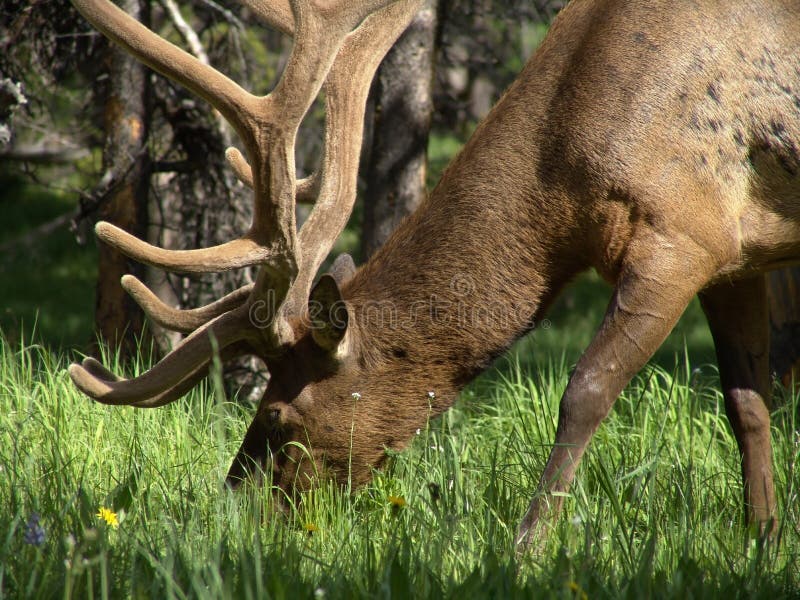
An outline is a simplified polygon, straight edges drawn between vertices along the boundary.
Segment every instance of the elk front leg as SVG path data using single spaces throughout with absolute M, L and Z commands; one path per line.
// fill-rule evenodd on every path
M 716 285 L 705 290 L 700 295 L 701 303 L 708 320 L 715 345 L 726 411 L 739 447 L 743 482 L 745 514 L 748 523 L 757 524 L 762 531 L 769 529 L 774 523 L 775 505 L 770 434 L 769 320 L 765 276 L 759 276 L 751 279 Z
M 522 548 L 528 547 L 537 536 L 545 534 L 539 524 L 557 517 L 563 503 L 563 493 L 568 490 L 582 456 L 594 432 L 609 412 L 617 397 L 633 376 L 644 366 L 672 329 L 690 300 L 707 281 L 710 269 L 696 255 L 656 256 L 649 252 L 644 260 L 629 259 L 615 290 L 603 321 L 593 340 L 579 361 L 560 402 L 556 439 L 541 477 L 538 489 L 521 524 L 516 541 Z

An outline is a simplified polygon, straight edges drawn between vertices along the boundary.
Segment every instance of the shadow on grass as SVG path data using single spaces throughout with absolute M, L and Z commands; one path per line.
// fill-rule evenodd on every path
M 64 227 L 30 245 L 14 247 L 0 255 L 0 329 L 12 344 L 24 335 L 29 339 L 33 332 L 34 341 L 40 342 L 54 350 L 86 346 L 91 337 L 96 267 L 96 250 L 93 242 L 83 247 L 78 245 L 73 234 Z M 0 210 L 5 217 L 0 224 L 0 244 L 13 240 L 31 228 L 46 222 L 70 210 L 74 205 L 74 200 L 17 178 L 0 174 Z
M 570 367 L 574 365 L 591 341 L 601 322 L 613 289 L 592 271 L 577 278 L 562 294 L 535 330 L 515 344 L 507 355 L 499 360 L 483 377 L 491 379 L 508 375 L 518 364 L 526 372 L 532 372 L 552 362 L 563 362 Z M 687 359 L 693 368 L 708 365 L 716 365 L 713 342 L 699 301 L 694 298 L 672 332 L 654 355 L 650 362 L 670 372 L 683 367 Z
M 556 354 L 563 352 L 569 362 L 574 363 L 590 342 L 601 322 L 612 293 L 612 287 L 592 272 L 583 275 L 559 298 L 548 316 L 550 324 L 549 330 L 541 328 L 531 336 L 531 342 L 542 347 L 545 353 Z M 694 298 L 670 335 L 656 352 L 651 361 L 669 371 L 678 362 L 682 363 L 687 350 L 691 364 L 715 363 L 713 342 L 698 300 Z

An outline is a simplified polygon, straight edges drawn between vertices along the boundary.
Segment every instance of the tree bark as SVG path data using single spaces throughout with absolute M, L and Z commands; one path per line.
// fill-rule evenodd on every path
M 104 181 L 112 182 L 99 207 L 97 218 L 110 222 L 141 238 L 146 233 L 149 180 L 149 163 L 146 145 L 149 126 L 148 95 L 148 72 L 142 64 L 113 44 L 109 44 L 106 57 L 108 79 L 103 84 L 106 88 L 103 113 L 105 140 L 103 155 Z M 99 247 L 98 274 L 95 301 L 95 328 L 99 338 L 126 358 L 135 355 L 144 324 L 144 314 L 119 285 L 121 276 L 129 272 L 142 278 L 144 268 L 109 246 L 101 243 Z M 139 21 L 148 21 L 145 0 L 118 0 L 116 4 Z
M 27 103 L 27 100 L 22 91 L 20 83 L 8 78 L 3 78 L 0 72 L 0 148 L 3 148 L 9 144 L 13 136 L 12 118 L 14 113 L 18 107 Z
M 366 259 L 382 245 L 399 222 L 416 208 L 424 197 L 425 189 L 428 138 L 433 107 L 432 90 L 434 51 L 437 17 L 436 2 L 428 0 L 405 32 L 387 55 L 378 71 L 372 92 L 374 111 L 372 126 L 372 142 L 366 178 L 367 182 L 364 200 L 364 216 L 362 234 L 362 251 Z
M 771 272 L 768 276 L 768 295 L 770 315 L 770 367 L 785 386 L 791 385 L 793 380 L 796 386 L 800 381 L 800 268 L 795 267 Z

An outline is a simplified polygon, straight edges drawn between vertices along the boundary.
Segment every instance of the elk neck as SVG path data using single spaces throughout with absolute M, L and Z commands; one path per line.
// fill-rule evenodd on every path
M 355 335 L 364 366 L 373 372 L 402 370 L 410 381 L 427 381 L 450 398 L 535 324 L 564 283 L 583 268 L 575 214 L 579 209 L 559 187 L 543 183 L 541 173 L 548 171 L 537 145 L 547 98 L 539 97 L 532 82 L 522 74 L 476 131 L 446 171 L 437 187 L 342 290 L 355 319 Z

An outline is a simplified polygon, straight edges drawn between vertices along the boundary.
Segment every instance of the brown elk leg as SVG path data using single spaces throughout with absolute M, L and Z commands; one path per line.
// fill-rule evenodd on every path
M 775 495 L 773 486 L 769 404 L 770 400 L 769 353 L 769 326 L 765 276 L 757 277 L 737 282 L 720 284 L 703 291 L 699 296 L 710 326 L 715 345 L 726 410 L 740 450 L 746 518 L 748 522 L 758 524 L 761 529 L 772 527 L 775 510 Z
M 653 257 L 649 252 L 645 257 L 630 256 L 600 327 L 593 340 L 579 361 L 560 402 L 556 439 L 540 481 L 539 487 L 522 522 L 516 541 L 522 547 L 529 547 L 536 537 L 546 534 L 537 525 L 556 518 L 563 503 L 563 492 L 567 492 L 579 462 L 594 432 L 610 410 L 617 397 L 636 372 L 642 368 L 670 332 L 690 300 L 703 286 L 709 275 L 707 267 L 694 255 L 664 256 Z

